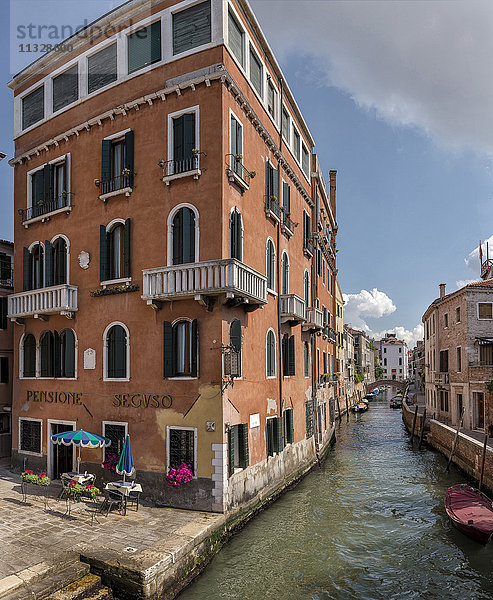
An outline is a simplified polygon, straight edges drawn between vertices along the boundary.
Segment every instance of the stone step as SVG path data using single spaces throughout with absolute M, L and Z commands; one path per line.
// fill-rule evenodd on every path
M 33 582 L 29 582 L 2 597 L 2 600 L 48 600 L 55 592 L 80 580 L 89 574 L 90 567 L 85 563 L 78 562 L 59 571 L 49 573 L 45 576 Z
M 99 576 L 88 573 L 87 575 L 50 595 L 46 600 L 113 600 L 113 596 L 110 589 L 102 585 L 101 580 Z

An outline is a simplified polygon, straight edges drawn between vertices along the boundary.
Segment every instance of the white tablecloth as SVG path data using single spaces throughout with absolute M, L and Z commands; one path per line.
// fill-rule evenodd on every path
M 93 474 L 70 472 L 62 474 L 62 478 L 70 479 L 77 482 L 79 484 L 83 485 L 90 482 L 94 481 L 95 477 Z
M 142 493 L 142 488 L 140 484 L 136 483 L 132 485 L 132 482 L 127 482 L 123 483 L 123 481 L 119 481 L 115 482 L 110 482 L 106 484 L 105 489 L 107 490 L 111 490 L 120 492 L 123 496 L 128 496 L 130 492 L 137 492 Z

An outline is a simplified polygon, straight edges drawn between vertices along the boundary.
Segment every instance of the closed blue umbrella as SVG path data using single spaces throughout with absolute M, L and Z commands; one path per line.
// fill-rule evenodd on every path
M 130 440 L 130 436 L 127 434 L 125 441 L 116 469 L 117 473 L 124 476 L 124 482 L 126 475 L 131 476 L 135 473 L 135 469 L 131 446 Z

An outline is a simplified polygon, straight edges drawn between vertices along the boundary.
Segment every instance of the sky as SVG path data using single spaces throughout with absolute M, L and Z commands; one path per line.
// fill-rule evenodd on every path
M 421 316 L 438 294 L 438 283 L 447 283 L 447 293 L 479 277 L 478 241 L 489 239 L 493 255 L 493 229 L 490 215 L 493 202 L 493 81 L 490 64 L 493 53 L 493 2 L 482 0 L 251 0 L 252 6 L 308 124 L 326 181 L 329 169 L 337 169 L 338 277 L 345 299 L 344 320 L 376 337 L 392 331 L 411 345 L 422 336 Z M 112 0 L 11 0 L 0 0 L 0 112 L 0 150 L 12 157 L 12 93 L 6 85 L 14 72 L 31 60 L 18 52 L 18 19 L 39 19 L 39 13 L 56 15 L 57 22 L 91 21 L 120 3 Z M 13 238 L 12 169 L 4 159 L 0 164 L 0 239 Z

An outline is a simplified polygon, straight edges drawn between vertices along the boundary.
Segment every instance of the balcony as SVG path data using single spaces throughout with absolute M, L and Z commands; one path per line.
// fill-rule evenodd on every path
M 64 284 L 60 285 L 32 290 L 10 295 L 8 298 L 8 317 L 14 320 L 28 317 L 43 318 L 49 315 L 63 315 L 69 318 L 73 318 L 74 314 L 78 309 L 78 290 L 77 286 Z
M 282 213 L 281 230 L 287 237 L 291 237 L 294 233 L 294 229 L 297 225 L 292 220 L 289 213 L 282 207 Z
M 450 382 L 449 379 L 449 372 L 437 372 L 436 371 L 434 380 L 436 386 L 448 387 Z
M 98 198 L 105 202 L 108 198 L 119 195 L 130 196 L 133 190 L 133 182 L 134 174 L 128 171 L 118 176 L 112 178 L 108 180 L 101 181 L 97 180 L 96 186 L 98 184 L 100 193 Z
M 280 222 L 280 216 L 281 212 L 278 198 L 274 196 L 266 196 L 265 211 L 267 217 L 270 218 L 276 222 Z
M 143 291 L 142 298 L 152 305 L 157 301 L 193 298 L 198 301 L 202 301 L 206 298 L 224 295 L 225 299 L 255 306 L 264 305 L 267 301 L 266 291 L 267 287 L 267 281 L 265 276 L 235 259 L 220 259 L 216 260 L 149 269 L 143 270 Z
M 241 189 L 245 191 L 249 189 L 251 179 L 255 177 L 256 173 L 248 171 L 243 164 L 241 155 L 228 154 L 226 157 L 226 172 L 230 183 L 235 183 Z
M 162 181 L 165 182 L 169 187 L 171 181 L 186 177 L 192 177 L 196 180 L 200 177 L 201 173 L 199 162 L 199 151 L 184 159 L 176 160 L 160 161 L 159 166 L 162 166 L 163 172 Z
M 306 309 L 304 300 L 295 294 L 285 294 L 280 296 L 281 323 L 290 321 L 297 322 L 304 322 L 306 319 Z
M 72 209 L 70 202 L 70 194 L 65 192 L 51 199 L 51 200 L 39 202 L 23 211 L 23 225 L 27 228 L 32 223 L 39 221 L 45 221 L 50 219 L 50 217 L 59 213 L 64 212 L 69 213 Z
M 321 330 L 323 326 L 323 311 L 315 307 L 308 307 L 306 310 L 306 321 L 303 325 L 303 330 Z

